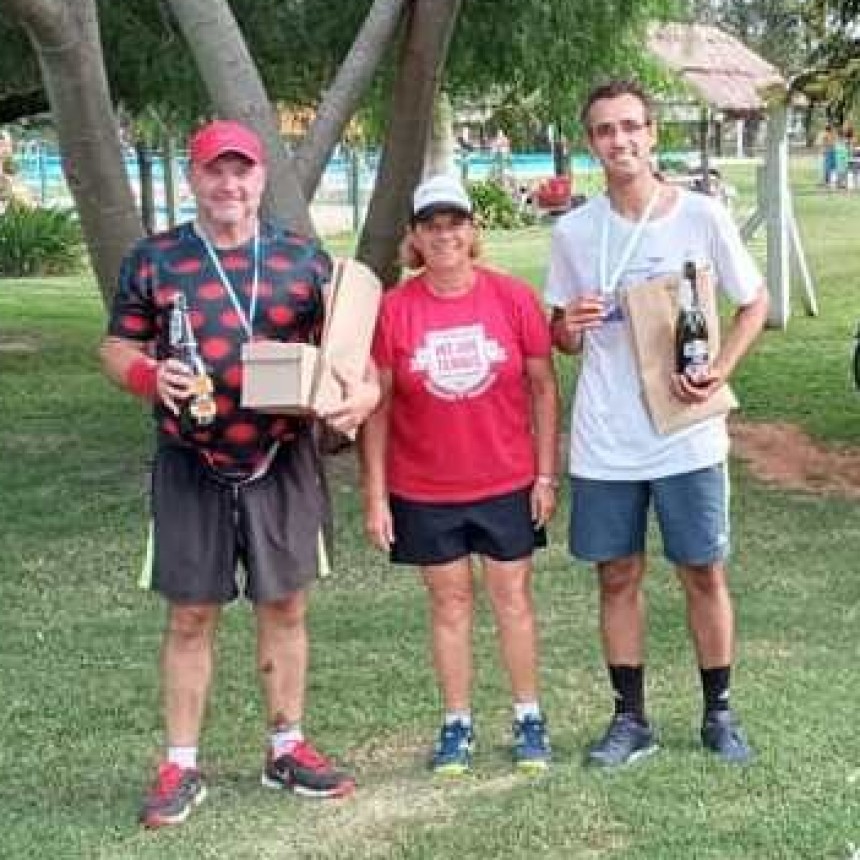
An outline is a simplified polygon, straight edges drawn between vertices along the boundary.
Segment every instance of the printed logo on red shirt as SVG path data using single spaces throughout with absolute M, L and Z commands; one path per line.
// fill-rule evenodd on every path
M 487 336 L 481 323 L 427 332 L 422 346 L 418 347 L 410 363 L 411 369 L 424 375 L 426 387 L 430 392 L 443 399 L 457 399 L 477 396 L 488 389 L 497 377 L 494 366 L 507 359 L 506 352 L 499 342 Z

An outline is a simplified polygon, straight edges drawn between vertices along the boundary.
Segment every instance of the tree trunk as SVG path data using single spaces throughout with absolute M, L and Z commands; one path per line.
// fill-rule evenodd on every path
M 356 256 L 371 267 L 385 284 L 393 284 L 398 277 L 397 248 L 408 221 L 409 201 L 412 190 L 420 179 L 434 104 L 446 58 L 449 44 L 461 6 L 461 0 L 411 0 L 402 54 L 398 67 L 389 115 L 389 121 L 376 181 Z
M 307 235 L 315 235 L 306 198 L 303 192 L 292 160 L 282 143 L 276 116 L 234 16 L 226 0 L 167 0 L 189 46 L 216 111 L 223 116 L 245 122 L 262 137 L 268 153 L 268 180 L 264 203 L 264 215 L 277 224 Z
M 135 150 L 137 162 L 139 181 L 139 204 L 144 231 L 148 234 L 154 233 L 156 228 L 156 220 L 154 186 L 153 163 L 152 153 L 146 140 L 142 137 L 138 137 L 135 142 Z
M 95 0 L 79 0 L 74 4 L 53 0 L 0 0 L 0 6 L 26 30 L 38 57 L 62 155 L 63 170 L 77 209 L 92 263 L 105 305 L 109 305 L 115 291 L 121 261 L 131 244 L 141 236 L 141 226 L 125 167 L 103 62 Z
M 164 196 L 167 219 L 167 223 L 170 228 L 177 224 L 177 210 L 175 164 L 175 156 L 176 152 L 173 138 L 170 133 L 166 133 L 163 138 L 162 145 L 162 155 L 163 177 Z
M 815 127 L 814 123 L 816 103 L 809 100 L 803 111 L 804 142 L 807 149 L 812 149 L 815 145 Z
M 342 136 L 346 126 L 356 110 L 361 99 L 382 59 L 389 44 L 393 39 L 402 16 L 406 0 L 375 0 L 353 44 L 318 107 L 313 121 L 305 136 L 295 150 L 296 167 L 306 199 L 312 199 L 333 149 Z
M 565 135 L 559 133 L 553 139 L 551 144 L 553 161 L 553 167 L 554 175 L 560 177 L 570 177 L 571 173 L 570 156 L 570 150 L 568 141 Z
M 453 110 L 450 99 L 444 90 L 440 90 L 434 104 L 431 127 L 424 168 L 424 177 L 444 173 L 454 176 L 457 175 L 455 159 L 455 143 L 453 125 Z

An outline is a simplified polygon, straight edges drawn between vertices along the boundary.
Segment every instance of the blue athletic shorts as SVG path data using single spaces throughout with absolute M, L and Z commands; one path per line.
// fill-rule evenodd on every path
M 705 565 L 723 560 L 729 552 L 729 533 L 728 514 L 729 490 L 728 473 L 724 463 L 707 468 L 647 481 L 610 481 L 571 477 L 571 511 L 569 544 L 572 555 L 587 561 L 602 562 L 645 552 L 649 508 L 652 501 L 659 526 L 666 558 L 676 565 Z
M 475 553 L 499 561 L 511 561 L 531 556 L 535 548 L 547 545 L 544 528 L 535 529 L 530 510 L 530 487 L 499 496 L 467 503 L 428 503 L 409 500 L 392 495 L 390 501 L 395 538 L 390 554 L 391 562 L 416 565 L 434 565 L 447 563 Z

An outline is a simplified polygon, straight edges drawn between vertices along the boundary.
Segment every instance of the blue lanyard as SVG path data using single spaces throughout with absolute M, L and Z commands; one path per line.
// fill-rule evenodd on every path
M 236 311 L 243 328 L 247 335 L 249 342 L 253 337 L 253 325 L 256 309 L 259 284 L 260 266 L 260 243 L 259 224 L 255 228 L 253 251 L 253 277 L 249 308 L 247 315 L 231 282 L 227 276 L 216 251 L 203 230 L 198 227 L 196 229 L 197 234 L 206 249 L 213 265 Z

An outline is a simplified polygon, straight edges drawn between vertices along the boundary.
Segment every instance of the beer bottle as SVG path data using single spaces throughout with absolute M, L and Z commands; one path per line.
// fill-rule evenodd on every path
M 175 296 L 170 319 L 169 339 L 173 356 L 187 366 L 193 375 L 191 396 L 180 405 L 180 428 L 183 435 L 213 423 L 216 413 L 213 383 L 200 354 L 188 313 L 186 297 L 180 293 Z
M 698 274 L 695 261 L 689 260 L 685 262 L 679 290 L 679 309 L 675 334 L 676 358 L 676 371 L 685 374 L 694 385 L 707 371 L 709 364 L 708 332 L 706 318 L 700 303 L 697 280 Z

